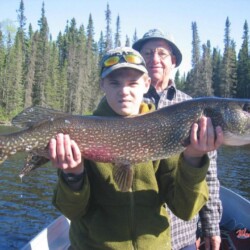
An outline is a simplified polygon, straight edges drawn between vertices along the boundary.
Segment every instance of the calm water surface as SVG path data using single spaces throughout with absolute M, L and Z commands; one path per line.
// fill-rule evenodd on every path
M 23 154 L 16 154 L 4 162 L 0 167 L 0 243 L 0 249 L 19 249 L 23 246 L 42 229 L 52 222 L 59 214 L 55 208 L 51 204 L 52 195 L 56 180 L 56 170 L 49 164 L 35 171 L 21 180 L 18 175 L 22 167 L 25 155 Z M 249 171 L 250 165 L 250 146 L 245 147 L 223 147 L 219 150 L 218 165 L 218 174 L 221 184 L 233 190 L 250 200 L 250 175 Z M 6 128 L 0 126 L 0 133 L 6 132 Z

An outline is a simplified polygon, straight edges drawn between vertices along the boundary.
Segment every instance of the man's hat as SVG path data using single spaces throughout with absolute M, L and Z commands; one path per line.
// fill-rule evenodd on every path
M 179 66 L 182 60 L 182 55 L 180 51 L 177 46 L 173 43 L 170 38 L 167 38 L 167 36 L 165 36 L 163 32 L 157 29 L 152 29 L 147 32 L 146 32 L 142 38 L 138 40 L 133 44 L 132 48 L 138 51 L 140 51 L 144 44 L 150 40 L 157 39 L 161 39 L 167 42 L 167 43 L 171 49 L 173 54 L 176 58 L 176 67 Z

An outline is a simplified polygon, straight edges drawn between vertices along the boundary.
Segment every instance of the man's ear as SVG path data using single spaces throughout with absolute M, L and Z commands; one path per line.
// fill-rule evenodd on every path
M 176 66 L 176 58 L 173 54 L 171 57 L 172 63 L 172 68 L 175 68 Z

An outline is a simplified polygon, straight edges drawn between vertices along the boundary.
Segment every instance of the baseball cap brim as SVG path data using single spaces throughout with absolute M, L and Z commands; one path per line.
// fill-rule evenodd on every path
M 107 68 L 101 73 L 101 78 L 105 78 L 107 76 L 112 72 L 118 69 L 124 68 L 128 68 L 137 70 L 142 72 L 143 73 L 148 73 L 148 72 L 144 66 L 142 65 L 138 65 L 125 62 L 121 63 L 120 63 Z

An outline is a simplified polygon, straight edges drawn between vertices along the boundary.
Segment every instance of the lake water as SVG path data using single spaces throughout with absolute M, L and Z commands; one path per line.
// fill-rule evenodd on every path
M 55 219 L 59 214 L 55 208 L 51 204 L 53 189 L 57 180 L 56 170 L 52 168 L 50 164 L 40 168 L 21 180 L 18 175 L 23 165 L 25 154 L 16 154 L 4 162 L 0 167 L 0 249 L 8 250 L 11 249 L 19 249 L 23 246 L 35 235 Z M 222 185 L 229 188 L 250 200 L 250 146 L 244 147 L 223 147 L 219 150 L 218 165 L 218 175 Z M 1 127 L 0 133 L 4 132 L 5 128 Z

